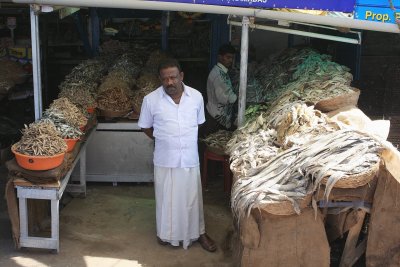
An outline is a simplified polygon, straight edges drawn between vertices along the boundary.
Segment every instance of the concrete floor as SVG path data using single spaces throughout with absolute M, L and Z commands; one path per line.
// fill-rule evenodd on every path
M 8 218 L 4 197 L 0 204 L 0 266 L 5 267 L 12 266 L 37 267 L 46 266 L 79 267 L 83 266 L 108 267 L 134 266 L 209 267 L 215 267 L 234 266 L 233 259 L 232 244 L 233 228 L 228 196 L 223 192 L 222 177 L 209 179 L 209 190 L 204 193 L 204 203 L 206 227 L 208 233 L 218 243 L 218 250 L 214 253 L 205 252 L 198 243 L 194 243 L 188 250 L 159 245 L 156 240 L 154 190 L 152 184 L 145 184 L 121 183 L 113 187 L 111 183 L 88 183 L 87 198 L 73 198 L 68 194 L 64 194 L 62 207 L 60 215 L 60 253 L 56 254 L 47 250 L 31 249 L 15 250 L 11 237 L 10 223 Z M 0 189 L 3 193 L 6 180 L 6 171 L 4 166 L 0 166 Z

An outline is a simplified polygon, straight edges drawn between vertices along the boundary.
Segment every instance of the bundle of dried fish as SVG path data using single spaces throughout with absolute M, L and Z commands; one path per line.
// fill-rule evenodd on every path
M 132 101 L 133 107 L 136 112 L 136 113 L 140 113 L 143 100 L 145 96 L 155 90 L 158 87 L 155 87 L 153 83 L 148 83 L 142 86 L 139 90 L 135 90 L 133 93 Z
M 207 146 L 218 151 L 224 152 L 225 151 L 227 142 L 229 141 L 232 136 L 232 131 L 220 130 L 216 132 L 209 135 L 203 139 L 201 139 L 206 145 Z
M 125 79 L 132 79 L 134 80 L 139 74 L 141 70 L 141 68 L 143 64 L 140 58 L 134 53 L 125 53 L 115 60 L 109 70 L 110 73 L 116 71 L 118 72 L 118 75 L 123 75 L 119 72 L 124 72 L 123 77 Z
M 73 86 L 67 87 L 67 84 L 62 84 L 64 85 L 63 89 L 59 94 L 59 98 L 63 98 L 64 97 L 69 99 L 69 101 L 79 107 L 81 107 L 85 109 L 90 107 L 94 108 L 97 105 L 94 97 L 89 88 L 84 86 Z
M 90 84 L 96 84 L 100 81 L 101 77 L 105 74 L 108 68 L 106 62 L 102 60 L 98 59 L 90 59 L 92 60 L 87 60 L 74 67 L 70 73 L 64 78 L 67 83 Z
M 250 213 L 251 209 L 256 208 L 262 208 L 270 204 L 285 201 L 290 201 L 293 205 L 295 212 L 300 213 L 298 201 L 317 189 L 322 179 L 326 177 L 329 179 L 326 185 L 325 197 L 328 197 L 331 190 L 337 181 L 345 177 L 366 172 L 380 160 L 379 156 L 382 146 L 378 141 L 364 133 L 351 130 L 340 130 L 324 135 L 318 136 L 302 146 L 289 149 L 280 153 L 265 163 L 265 168 L 255 175 L 246 177 L 246 179 L 239 179 L 233 186 L 231 199 L 232 203 L 232 208 L 237 218 L 241 218 Z
M 271 124 L 271 126 L 275 128 L 277 132 L 277 138 L 276 143 L 284 150 L 289 148 L 294 145 L 298 146 L 304 144 L 312 138 L 319 135 L 339 130 L 339 126 L 335 123 L 331 122 L 328 117 L 319 111 L 314 109 L 313 106 L 308 106 L 303 103 L 294 103 L 285 106 L 286 110 L 283 110 L 282 113 L 275 115 L 277 117 L 267 119 Z
M 26 155 L 35 156 L 51 156 L 66 152 L 67 146 L 64 140 L 60 136 L 59 138 L 59 133 L 51 122 L 47 121 L 37 121 L 39 122 L 32 123 L 28 126 L 25 125 L 25 129 L 22 130 L 23 135 L 20 141 L 13 145 L 13 149 L 19 153 Z
M 235 136 L 234 138 L 230 140 L 226 150 L 230 155 L 231 169 L 238 179 L 244 178 L 248 176 L 254 175 L 261 171 L 265 166 L 266 162 L 278 153 L 279 148 L 273 144 L 276 139 L 276 131 L 272 129 L 267 130 L 259 129 L 255 134 L 240 134 Z
M 143 88 L 151 86 L 152 87 L 155 89 L 161 85 L 161 83 L 157 75 L 150 73 L 142 72 L 137 81 L 136 86 L 139 90 L 143 89 Z
M 69 125 L 75 127 L 80 127 L 86 125 L 87 119 L 78 107 L 71 103 L 67 98 L 63 97 L 55 100 L 53 102 L 48 109 L 43 112 L 43 118 L 47 118 L 51 120 L 56 123 L 61 122 Z
M 80 138 L 83 134 L 83 132 L 79 129 L 75 127 L 73 127 L 67 124 L 59 122 L 55 122 L 50 119 L 46 118 L 42 119 L 41 118 L 40 122 L 50 123 L 54 125 L 56 130 L 57 130 L 59 136 L 64 139 L 76 139 Z
M 127 81 L 122 80 L 118 77 L 112 76 L 107 75 L 104 79 L 102 83 L 100 85 L 98 89 L 98 94 L 100 94 L 108 90 L 114 90 L 119 89 L 125 91 L 130 91 L 131 88 Z
M 128 89 L 125 86 L 125 89 L 120 87 L 116 87 L 99 93 L 97 100 L 98 106 L 101 110 L 114 111 L 123 111 L 130 110 L 132 107 L 132 91 Z
M 264 62 L 258 65 L 255 73 L 255 77 L 259 82 L 263 89 L 262 94 L 267 102 L 273 101 L 285 91 L 287 90 L 284 86 L 292 80 L 293 80 L 292 75 L 298 65 L 305 61 L 310 54 L 316 53 L 315 51 L 309 48 L 302 49 L 290 48 L 284 51 L 279 55 L 272 60 Z
M 154 73 L 152 74 L 158 75 L 157 70 L 158 72 L 158 67 L 161 62 L 169 58 L 168 55 L 160 50 L 156 50 L 152 52 L 151 52 L 144 67 L 143 72 Z
M 110 71 L 107 77 L 113 77 L 114 80 L 119 80 L 125 82 L 128 86 L 130 88 L 134 88 L 134 86 L 136 83 L 135 76 L 130 72 L 124 70 L 116 69 L 111 71 Z
M 115 56 L 120 55 L 129 51 L 129 43 L 127 42 L 122 42 L 117 40 L 109 39 L 111 40 L 104 41 L 101 46 L 100 49 L 100 53 L 106 55 L 110 55 Z

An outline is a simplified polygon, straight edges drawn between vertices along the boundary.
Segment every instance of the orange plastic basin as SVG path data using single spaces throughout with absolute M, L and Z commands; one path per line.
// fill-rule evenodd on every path
M 66 141 L 67 147 L 67 152 L 71 152 L 74 148 L 76 144 L 79 139 L 64 139 L 65 143 Z
M 93 114 L 95 110 L 95 108 L 93 107 L 89 107 L 88 106 L 87 111 L 89 114 Z
M 12 150 L 12 151 L 15 155 L 16 160 L 19 166 L 26 169 L 31 170 L 47 170 L 55 168 L 59 166 L 63 163 L 65 152 L 52 156 L 31 156 L 22 154 L 16 151 L 15 150 L 13 145 Z

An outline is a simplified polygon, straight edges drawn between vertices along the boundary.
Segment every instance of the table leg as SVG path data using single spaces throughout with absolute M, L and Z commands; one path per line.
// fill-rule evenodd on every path
M 57 254 L 59 251 L 59 200 L 51 200 L 51 237 L 53 240 L 57 240 L 56 245 Z
M 28 216 L 27 203 L 27 199 L 25 198 L 20 197 L 19 200 L 19 206 L 20 224 L 20 237 L 21 239 L 25 239 L 28 238 Z

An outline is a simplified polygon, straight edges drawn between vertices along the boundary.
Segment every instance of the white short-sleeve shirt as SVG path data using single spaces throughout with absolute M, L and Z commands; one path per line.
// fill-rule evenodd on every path
M 162 86 L 146 96 L 143 101 L 138 125 L 142 128 L 154 128 L 153 134 L 155 138 L 154 165 L 162 167 L 179 168 L 195 167 L 199 165 L 198 148 L 197 144 L 198 134 L 198 125 L 205 122 L 203 97 L 200 92 L 188 86 L 184 85 L 184 90 L 179 104 L 174 103 L 170 96 L 166 94 Z

